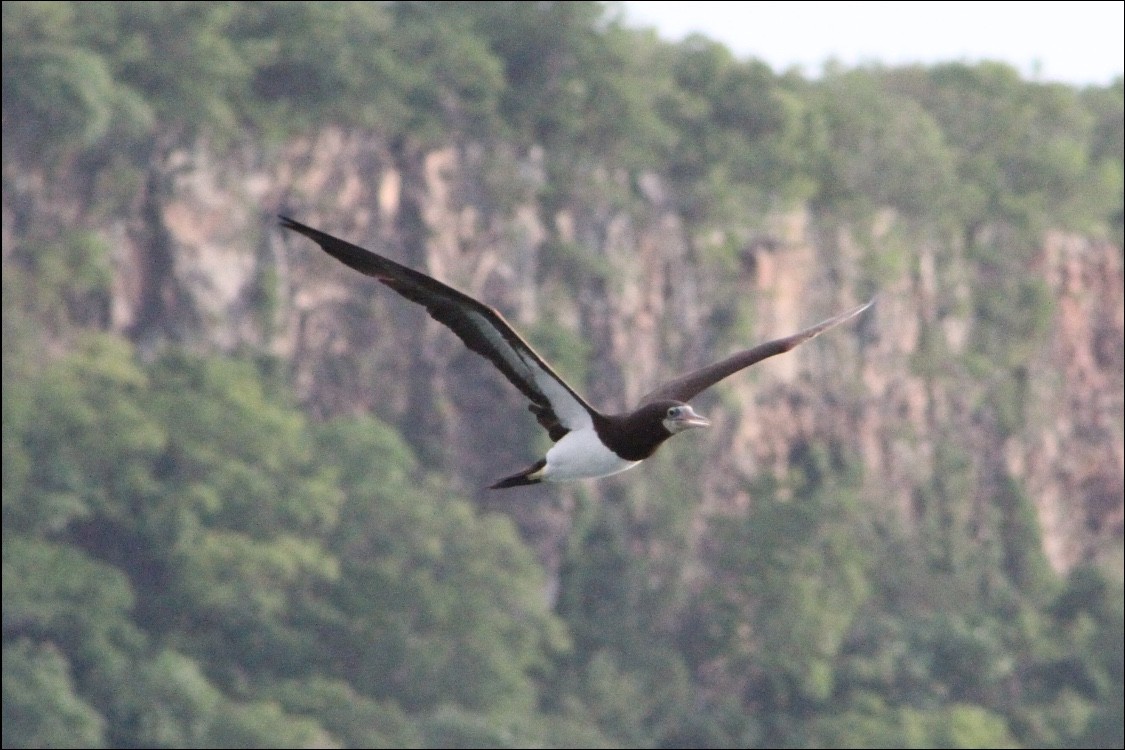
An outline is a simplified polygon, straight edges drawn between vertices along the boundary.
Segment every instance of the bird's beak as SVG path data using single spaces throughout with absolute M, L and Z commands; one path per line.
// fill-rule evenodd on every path
M 672 432 L 679 432 L 694 428 L 708 427 L 712 424 L 710 420 L 695 412 L 689 405 L 679 417 L 673 420 L 669 420 L 668 426 Z

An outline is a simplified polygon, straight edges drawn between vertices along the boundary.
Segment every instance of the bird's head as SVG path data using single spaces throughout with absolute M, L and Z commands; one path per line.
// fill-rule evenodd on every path
M 662 424 L 670 434 L 675 434 L 692 428 L 707 427 L 711 425 L 710 420 L 695 412 L 691 406 L 680 402 L 668 402 L 665 408 Z

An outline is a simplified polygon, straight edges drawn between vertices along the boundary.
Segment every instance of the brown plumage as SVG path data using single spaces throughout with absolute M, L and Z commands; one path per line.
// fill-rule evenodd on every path
M 685 402 L 721 380 L 760 361 L 785 352 L 862 313 L 872 305 L 874 300 L 792 335 L 761 344 L 667 382 L 644 396 L 636 409 L 625 414 L 607 415 L 593 408 L 553 370 L 496 310 L 422 273 L 286 217 L 281 217 L 282 226 L 310 238 L 342 263 L 377 280 L 426 309 L 432 317 L 450 329 L 472 350 L 485 357 L 531 401 L 529 408 L 555 444 L 542 459 L 525 470 L 500 480 L 491 487 L 504 488 L 542 482 L 606 476 L 630 468 L 651 455 L 663 442 L 677 432 L 710 424 Z

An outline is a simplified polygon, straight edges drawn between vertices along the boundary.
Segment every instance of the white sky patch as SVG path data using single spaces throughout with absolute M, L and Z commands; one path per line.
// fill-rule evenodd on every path
M 807 76 L 819 76 L 826 61 L 834 60 L 849 68 L 875 62 L 893 66 L 915 63 L 1001 61 L 1011 64 L 1030 80 L 1055 81 L 1079 85 L 1107 85 L 1125 70 L 1125 4 L 1119 0 L 1095 2 L 772 2 L 694 0 L 690 2 L 623 1 L 625 22 L 634 27 L 655 27 L 663 38 L 679 41 L 694 31 L 721 42 L 742 58 L 751 57 L 763 60 L 779 73 L 796 67 Z

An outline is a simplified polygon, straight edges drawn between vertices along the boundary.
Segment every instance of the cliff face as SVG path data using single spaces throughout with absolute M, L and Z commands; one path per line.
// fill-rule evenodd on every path
M 1057 565 L 1064 566 L 1081 558 L 1092 540 L 1120 539 L 1122 531 L 1123 463 L 1122 433 L 1123 371 L 1122 249 L 1074 236 L 1050 235 L 1040 258 L 1040 267 L 1057 303 L 1050 339 L 1034 359 L 1032 408 L 1041 416 L 1035 429 L 1004 444 L 1005 461 L 1011 473 L 1025 478 L 1036 503 L 1049 557 Z
M 1003 383 L 968 364 L 990 278 L 972 268 L 957 242 L 936 239 L 892 214 L 881 214 L 871 226 L 853 227 L 806 210 L 754 219 L 735 253 L 709 252 L 722 241 L 692 229 L 671 208 L 660 179 L 591 171 L 589 191 L 550 210 L 534 198 L 545 183 L 541 154 L 521 158 L 470 147 L 421 154 L 349 132 L 330 130 L 270 153 L 247 149 L 221 161 L 205 149 L 174 149 L 153 165 L 137 202 L 102 218 L 91 214 L 82 179 L 55 185 L 28 173 L 4 195 L 5 242 L 31 225 L 81 223 L 111 241 L 113 279 L 107 326 L 145 345 L 171 337 L 198 346 L 269 351 L 289 363 L 299 396 L 319 415 L 367 411 L 400 425 L 427 462 L 462 480 L 470 493 L 534 459 L 545 444 L 515 389 L 420 310 L 276 228 L 274 214 L 282 212 L 419 268 L 497 307 L 596 403 L 610 411 L 627 407 L 657 381 L 743 346 L 794 331 L 865 300 L 877 287 L 879 304 L 861 320 L 732 379 L 696 401 L 714 429 L 672 441 L 661 453 L 680 452 L 699 487 L 698 515 L 729 512 L 753 501 L 750 481 L 767 473 L 782 477 L 805 450 L 817 446 L 852 456 L 863 466 L 863 495 L 909 524 L 925 513 L 918 488 L 951 467 L 943 441 L 952 441 L 977 514 L 997 503 L 998 477 L 1012 477 L 1032 498 L 1049 559 L 1058 570 L 1118 548 L 1123 533 L 1123 278 L 1121 249 L 1105 241 L 1049 232 L 1026 268 L 1049 293 L 1051 315 Z M 551 534 L 564 514 L 530 510 L 526 497 L 569 497 L 570 489 L 527 490 L 515 512 L 531 535 Z M 1000 425 L 994 400 L 1013 398 L 1020 414 Z M 897 262 L 862 271 L 890 247 L 904 247 Z M 644 467 L 592 490 L 630 481 Z

